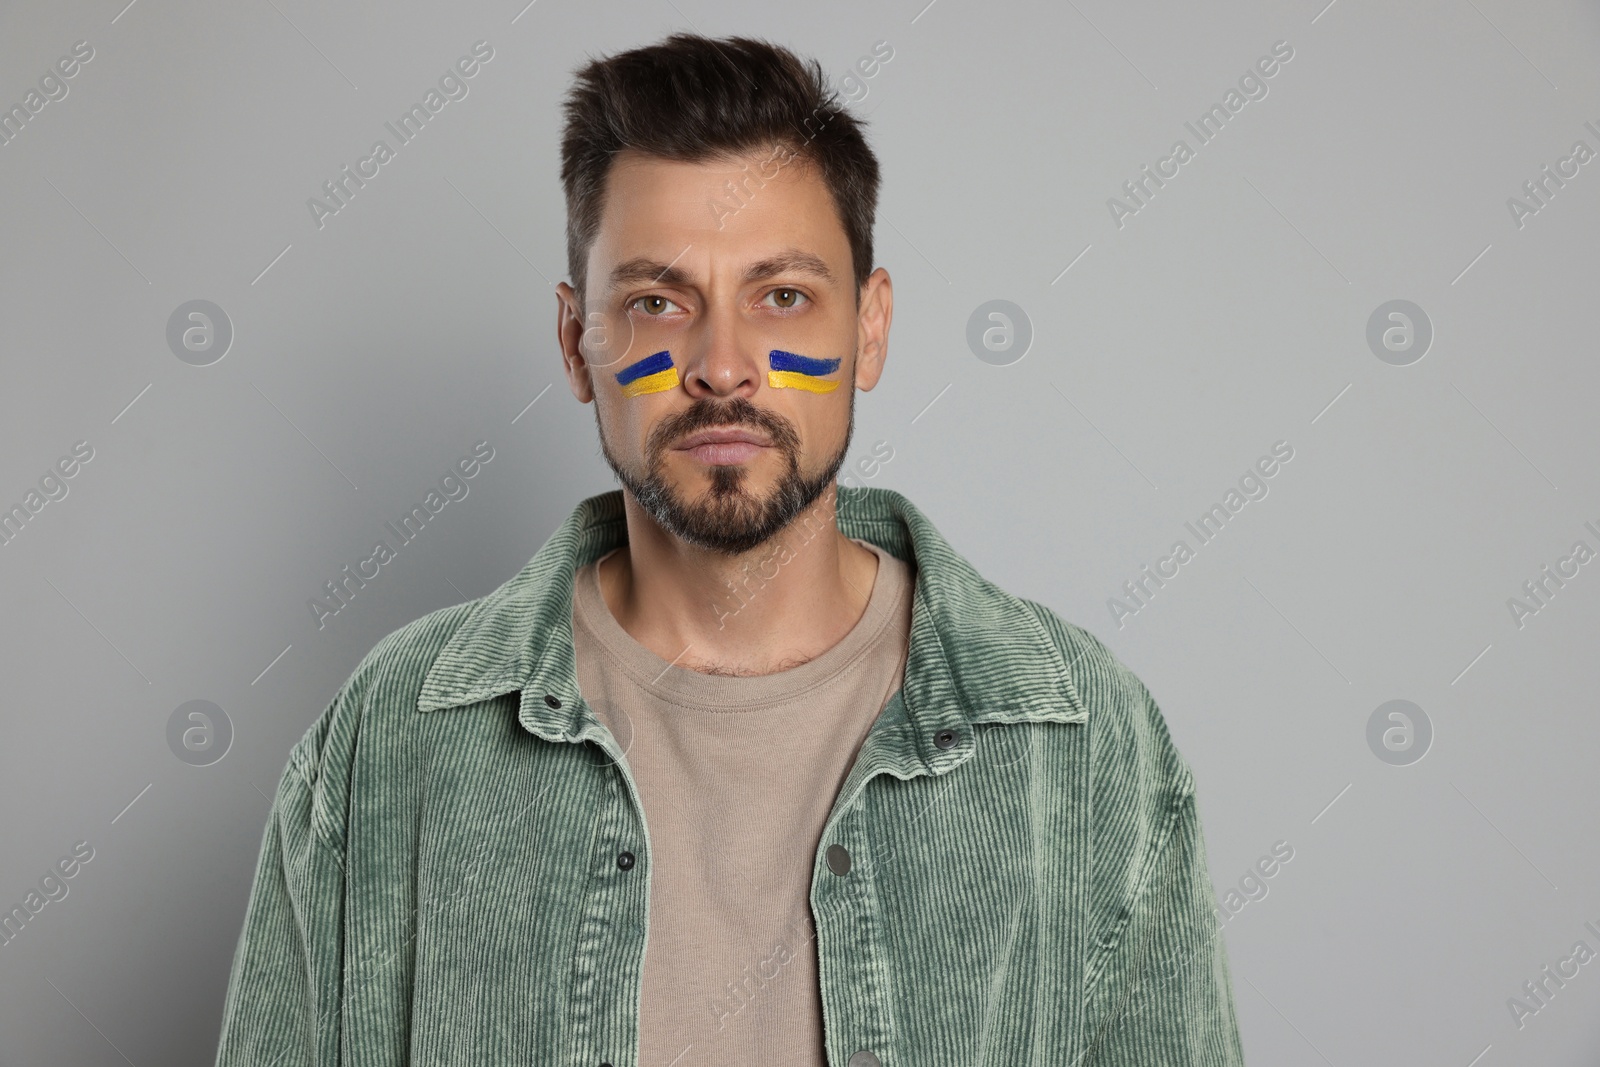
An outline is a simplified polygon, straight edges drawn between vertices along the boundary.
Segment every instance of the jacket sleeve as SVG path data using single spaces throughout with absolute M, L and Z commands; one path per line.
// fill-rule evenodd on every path
M 317 756 L 331 716 L 327 713 L 294 747 L 272 803 L 254 875 L 244 926 L 235 950 L 226 997 L 216 1067 L 336 1067 L 340 1062 L 344 874 L 341 843 L 328 832 L 316 783 Z
M 1091 833 L 1085 847 L 1090 871 L 1086 917 L 1089 946 L 1084 972 L 1082 1040 L 1064 1060 L 1071 1067 L 1243 1067 L 1229 963 L 1217 914 L 1197 805 L 1194 773 L 1177 749 L 1159 705 L 1147 687 L 1098 637 L 1029 601 L 1068 663 L 1068 684 L 1076 702 L 1090 710 L 1082 727 L 1089 739 Z
M 1082 1067 L 1243 1067 L 1229 962 L 1219 923 L 1194 792 L 1185 789 L 1170 801 L 1144 886 L 1105 975 L 1101 1019 Z

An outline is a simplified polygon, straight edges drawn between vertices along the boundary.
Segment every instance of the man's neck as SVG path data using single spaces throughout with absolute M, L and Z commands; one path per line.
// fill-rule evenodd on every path
M 624 490 L 628 543 L 602 561 L 598 572 L 602 595 L 614 618 L 636 641 L 673 665 L 706 673 L 758 675 L 789 669 L 814 658 L 838 643 L 862 618 L 876 579 L 877 556 L 842 535 L 836 526 L 835 489 L 831 488 L 789 526 L 767 542 L 737 557 L 689 546 L 663 530 Z

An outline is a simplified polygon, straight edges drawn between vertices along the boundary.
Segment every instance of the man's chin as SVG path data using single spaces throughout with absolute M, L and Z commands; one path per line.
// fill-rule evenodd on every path
M 746 481 L 728 482 L 718 477 L 710 485 L 686 492 L 673 487 L 654 502 L 658 506 L 650 510 L 659 524 L 685 542 L 704 549 L 735 555 L 750 551 L 769 540 L 784 528 L 792 517 L 779 499 L 779 489 L 773 486 L 763 493 L 752 492 Z
M 843 462 L 849 435 L 824 469 L 808 476 L 800 471 L 795 450 L 783 448 L 741 464 L 705 464 L 687 457 L 658 452 L 645 471 L 636 474 L 616 462 L 601 436 L 602 453 L 618 479 L 638 504 L 664 532 L 698 548 L 731 556 L 748 554 L 781 533 L 830 489 Z
M 735 465 L 704 468 L 693 477 L 679 477 L 668 471 L 630 486 L 636 500 L 663 530 L 692 546 L 733 556 L 745 554 L 773 539 L 822 494 L 832 480 L 831 475 L 816 483 L 799 477 L 758 477 Z

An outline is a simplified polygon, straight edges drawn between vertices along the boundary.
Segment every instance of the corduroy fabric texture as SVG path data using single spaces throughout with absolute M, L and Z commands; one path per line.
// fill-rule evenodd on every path
M 1229 1067 L 1243 1063 L 1231 984 L 1190 774 L 1148 689 L 1091 633 L 981 578 L 904 496 L 886 488 L 838 488 L 838 528 L 915 565 L 913 622 L 903 684 L 872 726 L 830 813 L 812 867 L 811 896 L 828 1062 L 835 1067 L 966 1067 L 1019 1063 L 1069 1067 Z M 617 742 L 578 693 L 572 635 L 573 572 L 627 540 L 620 489 L 583 500 L 520 573 L 484 598 L 436 611 L 386 636 L 365 658 L 292 750 L 273 802 L 229 979 L 218 1067 L 669 1067 L 635 1062 L 641 967 L 648 932 L 649 832 Z

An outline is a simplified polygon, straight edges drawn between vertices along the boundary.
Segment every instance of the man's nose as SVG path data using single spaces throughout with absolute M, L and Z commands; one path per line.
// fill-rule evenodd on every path
M 763 379 L 762 363 L 765 353 L 760 350 L 760 339 L 747 329 L 741 329 L 731 311 L 707 314 L 698 337 L 691 340 L 684 367 L 684 385 L 692 396 L 751 397 L 757 392 Z

